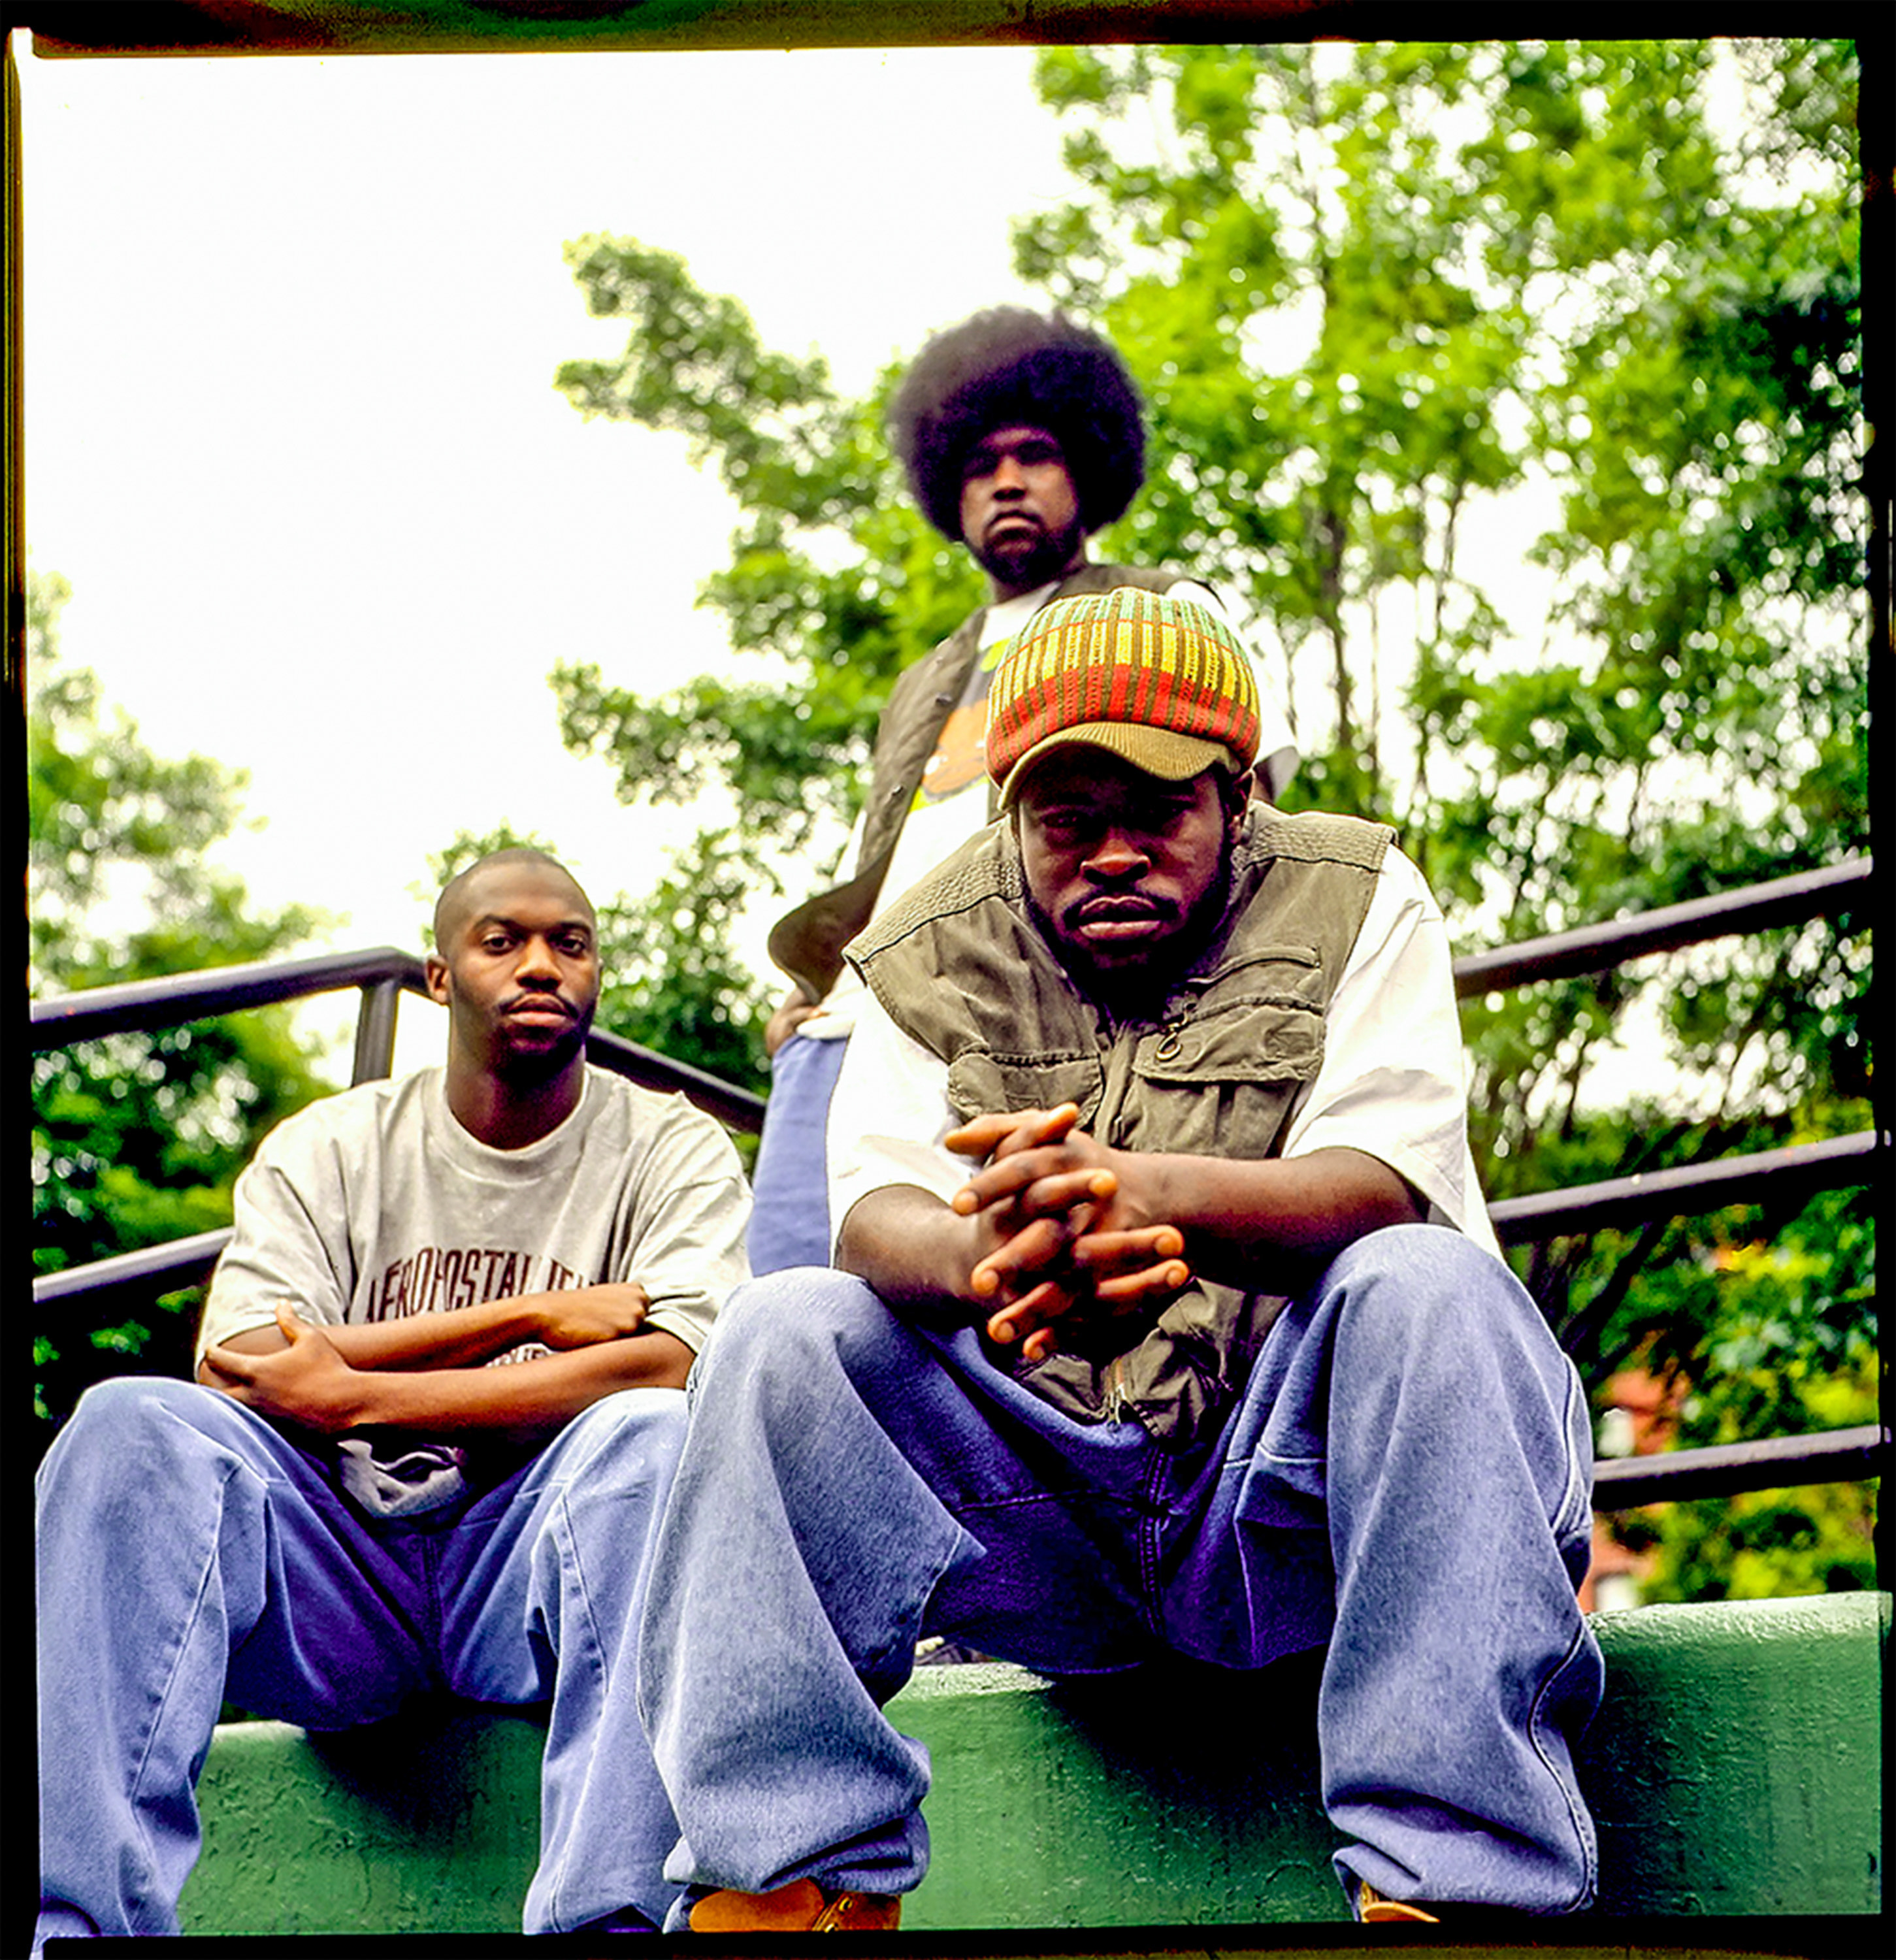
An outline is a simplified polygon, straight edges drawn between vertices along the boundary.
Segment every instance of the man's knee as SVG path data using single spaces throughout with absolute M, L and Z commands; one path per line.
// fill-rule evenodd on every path
M 794 1268 L 753 1279 L 737 1288 L 721 1309 L 705 1352 L 705 1361 L 727 1365 L 740 1356 L 765 1358 L 853 1350 L 875 1345 L 890 1325 L 892 1316 L 871 1289 L 854 1277 L 829 1268 Z
M 688 1424 L 688 1403 L 684 1392 L 675 1388 L 641 1387 L 623 1389 L 604 1396 L 574 1417 L 556 1440 L 561 1473 L 571 1481 L 616 1482 L 627 1478 L 644 1484 L 667 1479 L 682 1446 Z
M 1346 1247 L 1333 1262 L 1329 1274 L 1350 1278 L 1382 1279 L 1452 1287 L 1470 1283 L 1479 1284 L 1492 1278 L 1512 1278 L 1505 1265 L 1472 1239 L 1449 1226 L 1400 1223 L 1368 1233 Z
M 64 1455 L 77 1451 L 104 1452 L 142 1476 L 149 1475 L 151 1438 L 180 1431 L 213 1435 L 227 1423 L 226 1411 L 237 1408 L 229 1398 L 195 1382 L 161 1376 L 124 1376 L 97 1382 L 83 1392 L 56 1440 L 55 1450 Z
M 910 1384 L 928 1360 L 925 1346 L 915 1332 L 859 1279 L 831 1268 L 793 1268 L 754 1280 L 736 1290 L 721 1312 L 692 1382 L 694 1408 L 749 1407 L 773 1425 L 807 1426 L 834 1403 L 859 1402 L 879 1407 Z
M 1417 1388 L 1436 1386 L 1459 1406 L 1488 1392 L 1544 1402 L 1556 1421 L 1569 1420 L 1573 1396 L 1572 1366 L 1537 1305 L 1504 1262 L 1449 1227 L 1418 1225 L 1392 1227 L 1370 1235 L 1345 1250 L 1324 1275 L 1310 1306 L 1335 1348 L 1335 1365 L 1355 1378 L 1398 1379 Z
M 1515 1321 L 1545 1326 L 1530 1297 L 1506 1263 L 1452 1227 L 1414 1223 L 1387 1227 L 1356 1240 L 1334 1260 L 1320 1283 L 1323 1291 L 1341 1295 L 1357 1318 L 1388 1317 L 1408 1335 L 1433 1341 L 1452 1337 L 1459 1327 L 1478 1332 Z
M 262 1494 L 283 1478 L 301 1481 L 311 1462 L 304 1448 L 278 1431 L 272 1422 L 221 1391 L 168 1377 L 125 1376 L 100 1383 L 84 1393 L 40 1466 L 39 1486 L 44 1502 L 70 1516 L 74 1508 L 110 1504 L 129 1516 L 154 1503 L 174 1517 L 196 1501 L 221 1508 L 237 1488 Z

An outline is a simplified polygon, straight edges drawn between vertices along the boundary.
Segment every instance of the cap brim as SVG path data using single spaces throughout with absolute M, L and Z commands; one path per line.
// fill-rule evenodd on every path
M 1057 730 L 1033 746 L 1013 765 L 1000 788 L 1000 808 L 1011 809 L 1026 773 L 1046 756 L 1061 748 L 1083 746 L 1104 749 L 1147 774 L 1168 781 L 1188 781 L 1220 764 L 1239 774 L 1245 766 L 1227 745 L 1140 724 L 1121 722 L 1096 722 Z

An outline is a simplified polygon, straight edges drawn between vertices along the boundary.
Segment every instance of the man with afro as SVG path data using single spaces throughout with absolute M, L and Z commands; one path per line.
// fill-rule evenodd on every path
M 1217 605 L 1210 590 L 1185 572 L 1090 562 L 1087 540 L 1125 512 L 1145 479 L 1145 434 L 1140 397 L 1119 355 L 1102 336 L 1064 317 L 1012 306 L 985 310 L 930 340 L 907 373 L 889 409 L 889 438 L 920 508 L 937 530 L 965 545 L 988 577 L 989 600 L 900 678 L 879 724 L 869 794 L 846 860 L 851 874 L 789 913 L 771 931 L 769 952 L 794 983 L 766 1030 L 774 1080 L 755 1176 L 749 1255 L 756 1272 L 829 1262 L 832 1247 L 824 1174 L 826 1115 L 862 990 L 841 951 L 881 910 L 987 823 L 994 813 L 982 752 L 989 680 L 1005 648 L 1039 609 L 1055 599 L 1131 585 Z M 1280 794 L 1297 761 L 1287 724 L 1258 676 L 1265 715 L 1257 781 L 1267 799 Z

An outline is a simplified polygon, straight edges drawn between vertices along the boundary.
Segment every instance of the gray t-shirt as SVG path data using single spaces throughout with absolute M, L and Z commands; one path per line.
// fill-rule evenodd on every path
M 441 1068 L 358 1087 L 312 1106 L 273 1130 L 236 1184 L 234 1239 L 218 1265 L 199 1333 L 198 1354 L 247 1329 L 271 1325 L 279 1300 L 316 1324 L 364 1324 L 562 1287 L 635 1281 L 652 1303 L 647 1324 L 699 1349 L 723 1300 L 749 1273 L 743 1242 L 750 1198 L 734 1149 L 718 1124 L 677 1096 L 650 1091 L 589 1065 L 579 1106 L 555 1131 L 524 1149 L 499 1150 L 474 1139 L 451 1115 Z M 369 1511 L 402 1516 L 449 1501 L 466 1488 L 466 1452 L 458 1446 L 415 1438 L 355 1436 L 337 1446 L 343 1488 Z M 496 1364 L 545 1351 L 534 1346 L 498 1357 Z

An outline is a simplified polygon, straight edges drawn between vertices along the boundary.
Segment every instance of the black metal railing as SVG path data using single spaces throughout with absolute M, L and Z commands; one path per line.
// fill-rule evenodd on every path
M 1461 957 L 1453 965 L 1456 994 L 1463 999 L 1535 983 L 1608 972 L 1636 958 L 1837 915 L 1869 902 L 1872 889 L 1873 861 L 1864 856 L 1831 867 Z M 1535 1242 L 1565 1234 L 1699 1213 L 1767 1195 L 1774 1199 L 1868 1183 L 1874 1160 L 1888 1163 L 1888 1135 L 1873 1131 L 1792 1148 L 1726 1158 L 1582 1186 L 1496 1201 L 1488 1208 L 1497 1234 L 1505 1243 Z
M 361 990 L 352 1079 L 355 1083 L 386 1076 L 393 1065 L 397 999 L 402 991 L 428 998 L 422 959 L 389 946 L 358 952 L 326 954 L 127 982 L 33 1003 L 30 1045 L 35 1053 L 123 1032 L 148 1032 L 242 1010 L 280 1004 L 354 987 Z M 595 1027 L 587 1041 L 589 1059 L 651 1088 L 676 1090 L 730 1127 L 754 1134 L 761 1128 L 764 1101 L 758 1094 Z
M 1854 902 L 1868 902 L 1872 892 L 1873 863 L 1867 856 L 1833 866 L 1503 947 L 1455 961 L 1455 991 L 1461 998 L 1545 981 L 1608 972 L 1633 959 L 1725 937 L 1748 934 L 1847 912 Z
M 354 1084 L 386 1077 L 393 1068 L 399 997 L 404 991 L 428 998 L 422 959 L 390 946 L 157 978 L 93 989 L 32 1003 L 30 1045 L 34 1053 L 127 1032 L 151 1032 L 236 1011 L 283 1004 L 355 987 L 361 991 L 352 1073 Z M 84 1297 L 132 1304 L 207 1279 L 231 1234 L 224 1227 L 35 1278 L 35 1306 Z M 596 1027 L 588 1036 L 588 1059 L 649 1088 L 678 1091 L 730 1128 L 753 1134 L 761 1128 L 764 1101 L 756 1093 Z
M 390 1073 L 399 993 L 427 994 L 422 961 L 390 947 L 127 983 L 33 1004 L 31 1045 L 35 1052 L 125 1031 L 148 1031 L 352 987 L 361 990 L 352 1080 L 361 1083 Z M 1499 1238 L 1513 1244 L 1710 1211 L 1738 1202 L 1802 1199 L 1821 1190 L 1863 1186 L 1889 1172 L 1891 1138 L 1882 1130 L 1495 1201 L 1489 1208 Z M 1872 861 L 1866 858 L 1462 958 L 1454 966 L 1460 998 L 1611 969 L 1634 958 L 1844 913 L 1872 895 Z M 1618 1510 L 1659 1500 L 1881 1476 L 1889 1463 L 1889 1430 L 1874 1425 L 1832 1433 L 1602 1462 L 1596 1467 L 1595 1509 Z M 230 1234 L 221 1230 L 35 1279 L 35 1306 L 103 1294 L 144 1300 L 205 1278 Z M 646 1086 L 679 1091 L 730 1127 L 754 1134 L 762 1127 L 762 1098 L 659 1053 L 596 1029 L 589 1039 L 589 1058 Z

